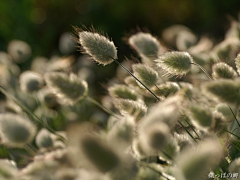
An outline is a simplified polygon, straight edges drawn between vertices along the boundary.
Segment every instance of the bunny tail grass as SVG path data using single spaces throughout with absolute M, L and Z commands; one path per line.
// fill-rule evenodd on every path
M 57 133 L 56 133 L 54 129 L 47 124 L 38 117 L 25 106 L 17 99 L 14 97 L 1 87 L 0 86 L 0 91 L 7 97 L 13 101 L 23 109 L 23 111 L 33 118 L 34 120 L 38 122 L 44 127 L 50 131 L 52 133 L 56 135 L 60 138 L 62 139 L 60 140 L 66 141 L 66 139 Z
M 125 67 L 119 62 L 117 61 L 118 60 L 111 57 L 115 62 L 119 65 L 126 71 L 134 78 L 142 85 L 145 87 L 143 88 L 146 88 L 159 102 L 160 100 L 150 89 L 137 78 Z

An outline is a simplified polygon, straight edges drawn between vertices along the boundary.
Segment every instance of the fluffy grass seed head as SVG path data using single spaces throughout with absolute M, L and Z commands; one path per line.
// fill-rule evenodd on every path
M 157 155 L 162 148 L 166 145 L 169 138 L 170 129 L 169 128 L 165 123 L 159 122 L 160 123 L 155 124 L 157 123 L 152 124 L 139 132 L 139 137 L 141 145 L 145 154 L 150 155 Z
M 116 122 L 110 130 L 107 135 L 107 138 L 108 144 L 112 146 L 115 150 L 121 152 L 119 153 L 123 153 L 126 148 L 131 144 L 133 137 L 134 127 L 135 123 L 134 118 L 129 116 L 125 116 Z
M 180 25 L 176 24 L 178 25 L 173 25 L 163 30 L 162 36 L 165 42 L 171 46 L 171 47 L 175 46 L 174 47 L 176 46 L 176 42 L 177 36 L 178 36 L 180 32 L 187 31 L 191 32 L 191 30 L 187 27 L 183 25 Z
M 176 139 L 170 134 L 169 133 L 168 139 L 166 144 L 163 148 L 159 155 L 163 158 L 163 159 L 171 161 L 177 156 L 180 150 L 180 148 Z
M 218 133 L 222 131 L 223 129 L 227 129 L 229 127 L 227 127 L 228 125 L 226 119 L 223 115 L 223 114 L 220 113 L 216 111 L 215 111 L 211 114 L 213 114 L 213 120 L 214 118 L 213 123 L 213 125 L 212 123 L 211 129 L 214 133 Z
M 182 76 L 189 72 L 191 68 L 191 64 L 193 61 L 191 56 L 186 52 L 168 52 L 160 56 L 159 57 L 159 58 L 155 60 L 157 66 L 158 66 L 166 72 L 165 75 L 174 76 Z
M 239 52 L 240 48 L 240 40 L 234 37 L 229 37 L 214 47 L 211 53 L 211 55 L 214 61 L 218 61 L 219 60 L 223 61 L 232 66 L 234 66 L 234 62 L 233 60 L 238 52 Z
M 240 173 L 240 158 L 239 157 L 235 159 L 234 159 L 229 166 L 229 172 L 234 173 Z
M 184 89 L 185 91 L 185 97 L 189 98 L 188 99 L 193 96 L 194 92 L 194 88 L 192 84 L 187 82 L 180 82 L 179 85 L 180 89 Z
M 240 81 L 238 80 L 234 80 L 220 79 L 222 80 L 217 80 L 203 84 L 202 88 L 203 92 L 203 94 L 206 94 L 209 98 L 213 98 L 219 101 L 232 104 L 238 104 L 240 101 Z
M 174 134 L 174 138 L 175 138 L 180 148 L 180 151 L 182 151 L 187 148 L 190 147 L 192 147 L 194 144 L 192 140 L 193 139 L 190 139 L 188 135 L 186 133 L 180 134 L 179 134 L 175 132 Z
M 180 88 L 178 84 L 177 83 L 169 82 L 164 83 L 166 84 L 157 85 L 157 87 L 154 87 L 152 90 L 154 94 L 163 99 L 164 99 L 169 96 L 173 95 L 180 90 Z
M 74 52 L 75 50 L 76 43 L 75 43 L 73 39 L 71 39 L 71 34 L 69 32 L 65 32 L 62 34 L 61 35 L 59 39 L 59 49 L 61 53 L 66 54 L 70 54 Z
M 176 125 L 179 115 L 180 114 L 175 112 L 178 112 L 180 110 L 180 106 L 183 99 L 181 96 L 179 96 L 175 95 L 166 99 L 165 100 L 158 103 L 150 109 L 146 116 L 143 117 L 139 122 L 139 133 L 142 129 L 144 132 L 144 129 L 153 124 L 164 123 L 166 123 L 169 127 L 170 129 L 174 127 Z
M 87 95 L 88 91 L 88 86 L 86 81 L 79 79 L 80 78 L 76 75 L 72 73 L 68 76 L 66 73 L 58 72 L 48 72 L 50 73 L 46 73 L 44 77 L 48 87 L 49 87 L 51 91 L 55 94 L 62 100 L 69 104 L 74 104 L 78 101 L 82 99 Z
M 47 88 L 42 88 L 42 89 L 38 91 L 38 97 L 41 103 L 42 103 L 49 108 L 52 108 L 57 105 L 57 99 L 53 92 L 48 88 L 46 87 Z
M 189 107 L 189 109 L 188 113 L 190 118 L 195 125 L 201 129 L 207 129 L 212 125 L 213 121 L 213 116 L 211 111 L 203 106 L 195 104 L 191 104 Z
M 137 161 L 130 155 L 124 154 L 126 155 L 121 158 L 121 162 L 118 167 L 114 169 L 108 173 L 108 177 L 113 180 L 135 180 L 138 172 L 138 161 Z
M 131 76 L 128 76 L 124 78 L 124 82 L 128 87 L 138 90 L 142 90 L 139 86 L 135 79 Z
M 160 45 L 157 39 L 150 34 L 149 33 L 139 32 L 139 33 L 132 35 L 128 40 L 129 44 L 135 49 L 142 58 L 148 58 L 153 60 L 157 58 L 159 54 L 160 49 Z
M 50 175 L 48 174 L 51 172 L 57 171 L 56 170 L 58 167 L 59 169 L 59 163 L 56 161 L 52 159 L 51 160 L 47 159 L 49 160 L 36 160 L 30 163 L 25 167 L 21 170 L 21 174 L 23 177 L 27 177 L 31 176 L 34 179 L 39 179 L 36 177 L 39 177 L 40 175 L 41 179 L 49 179 L 49 177 L 41 177 L 44 174 Z
M 128 99 L 136 101 L 138 99 L 138 95 L 135 90 L 132 89 L 125 85 L 116 84 L 114 85 L 109 88 L 108 89 L 109 93 L 111 97 L 116 98 Z
M 219 113 L 220 113 L 225 117 L 227 121 L 231 121 L 234 120 L 234 116 L 229 106 L 225 103 L 219 103 L 215 108 L 215 110 Z
M 192 46 L 196 44 L 197 42 L 197 38 L 195 34 L 194 34 L 190 31 L 184 30 L 186 31 L 183 31 L 179 32 L 176 38 L 176 45 L 178 49 L 178 50 L 182 51 L 186 51 L 188 49 Z
M 195 179 L 196 180 L 200 180 L 205 179 L 202 177 L 207 177 L 210 168 L 214 168 L 219 162 L 222 156 L 222 149 L 220 144 L 217 140 L 213 139 L 208 139 L 206 140 L 201 142 L 201 144 L 196 146 L 198 146 L 194 151 L 192 147 L 184 150 L 184 152 L 180 154 L 180 156 L 176 159 L 177 165 L 181 170 L 184 175 L 186 180 L 191 180 Z
M 104 65 L 104 66 L 113 62 L 113 59 L 111 58 L 117 59 L 117 50 L 113 42 L 106 37 L 96 32 L 83 31 L 81 30 L 76 29 L 77 33 L 78 31 L 79 39 L 79 43 L 83 48 L 85 52 L 91 56 L 94 60 L 100 64 Z
M 4 180 L 11 179 L 15 179 L 18 173 L 18 168 L 17 170 L 16 163 L 12 160 L 4 159 L 0 159 L 0 178 Z
M 18 63 L 22 63 L 24 62 L 31 56 L 32 52 L 31 47 L 26 42 L 19 40 L 15 40 L 17 39 L 13 40 L 8 44 L 7 50 L 9 54 L 12 58 L 14 62 Z
M 235 59 L 235 62 L 238 74 L 240 74 L 240 52 Z
M 147 106 L 142 102 L 140 102 L 128 99 L 115 99 L 115 106 L 119 109 L 121 114 L 125 116 L 125 115 L 129 115 L 133 117 L 137 120 L 138 120 L 144 116 L 146 114 L 147 110 Z
M 36 56 L 31 62 L 31 71 L 37 72 L 37 73 L 41 74 L 46 71 L 46 67 L 48 66 L 48 61 L 49 61 L 46 57 L 42 56 Z
M 32 92 L 37 91 L 42 88 L 44 84 L 44 80 L 43 80 L 42 76 L 41 76 L 38 74 L 34 72 L 30 71 L 26 71 L 22 73 L 19 78 L 20 87 L 23 92 L 31 93 Z
M 143 64 L 134 64 L 132 67 L 134 74 L 140 81 L 148 87 L 149 87 L 149 88 L 153 86 L 157 83 L 158 79 L 158 73 L 152 68 Z M 138 82 L 137 83 L 141 86 L 139 87 L 144 87 Z
M 28 143 L 30 143 L 33 139 L 36 133 L 36 127 L 31 121 L 20 116 L 19 115 L 7 113 L 8 114 L 1 114 L 0 117 L 0 135 L 3 142 L 5 144 L 12 147 L 19 147 L 23 146 Z
M 88 135 L 86 135 L 86 136 L 82 138 L 80 143 L 80 147 L 84 154 L 87 159 L 100 171 L 104 173 L 105 173 L 111 170 L 117 166 L 119 164 L 120 160 L 116 153 L 110 148 L 106 145 L 97 139 Z
M 51 137 L 51 133 L 47 130 L 44 128 L 42 129 L 38 132 L 38 133 L 36 137 L 36 145 L 40 148 L 45 147 L 43 148 L 52 147 L 53 145 L 53 141 Z
M 237 77 L 237 74 L 233 68 L 225 63 L 221 62 L 219 63 L 217 63 L 212 66 L 212 72 L 213 70 L 212 77 L 215 79 L 223 78 L 226 79 L 233 79 Z

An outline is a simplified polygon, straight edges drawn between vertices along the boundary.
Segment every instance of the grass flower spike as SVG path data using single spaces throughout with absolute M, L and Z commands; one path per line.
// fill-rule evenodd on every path
M 138 98 L 138 96 L 136 92 L 127 86 L 126 85 L 122 85 L 116 84 L 118 85 L 111 86 L 108 90 L 111 97 L 115 98 L 130 99 L 136 101 Z
M 190 148 L 188 148 L 178 157 L 177 162 L 178 167 L 180 168 L 185 178 L 183 179 L 188 180 L 199 180 L 206 179 L 202 177 L 207 177 L 210 168 L 215 168 L 218 163 L 219 163 L 222 156 L 222 149 L 220 143 L 216 140 L 207 140 L 203 142 L 202 141 L 201 145 L 194 150 Z M 178 174 L 175 174 L 175 177 L 178 177 Z
M 173 95 L 179 91 L 180 89 L 180 88 L 177 83 L 171 82 L 165 82 L 167 83 L 163 84 L 157 86 L 153 88 L 153 92 L 159 97 L 162 99 L 163 99 L 169 96 Z
M 145 104 L 141 102 L 134 101 L 129 99 L 116 99 L 114 103 L 116 107 L 120 110 L 120 112 L 123 116 L 127 115 L 131 115 L 132 116 L 137 120 L 138 120 L 146 114 L 147 110 L 147 108 Z
M 215 109 L 217 112 L 222 114 L 226 119 L 226 120 L 230 121 L 234 120 L 234 116 L 229 106 L 225 103 L 219 103 L 215 108 Z
M 45 78 L 47 85 L 53 93 L 57 94 L 56 95 L 67 103 L 71 104 L 75 104 L 75 103 L 83 98 L 87 95 L 88 91 L 88 87 L 87 82 L 78 78 L 77 75 L 76 75 L 72 73 L 68 76 L 66 73 L 56 72 L 50 72 L 45 74 Z
M 214 79 L 224 78 L 227 79 L 232 79 L 237 77 L 237 74 L 233 68 L 225 63 L 222 62 L 214 64 L 212 68 L 213 72 L 213 74 L 212 75 Z
M 158 80 L 158 73 L 152 68 L 142 64 L 134 64 L 132 67 L 134 74 L 139 80 L 147 86 L 150 87 L 154 86 L 157 82 Z M 143 87 L 139 82 L 138 84 L 142 87 Z
M 240 74 L 240 52 L 235 59 L 235 62 L 237 69 L 238 74 Z
M 125 116 L 115 123 L 108 133 L 107 136 L 107 140 L 108 144 L 121 154 L 131 143 L 133 138 L 134 127 L 135 125 L 134 118 L 133 118 L 129 116 Z
M 169 138 L 169 134 L 170 130 L 168 126 L 164 123 L 160 122 L 158 123 L 156 123 L 149 126 L 142 131 L 140 132 L 139 137 L 141 139 L 141 143 L 142 147 L 146 154 L 151 155 L 157 155 L 162 148 L 166 145 Z
M 166 73 L 166 75 L 173 76 L 182 76 L 189 72 L 191 68 L 191 65 L 193 61 L 191 56 L 186 52 L 168 52 L 166 53 L 155 60 L 157 65 L 158 66 L 163 69 Z
M 32 55 L 32 50 L 29 44 L 25 42 L 20 40 L 15 39 L 11 41 L 8 45 L 7 49 L 9 54 L 12 58 L 14 62 L 19 63 L 24 63 L 29 57 L 30 59 L 31 53 Z
M 43 87 L 44 83 L 44 81 L 42 77 L 38 74 L 34 72 L 30 71 L 26 71 L 21 74 L 19 79 L 20 87 L 23 92 L 31 93 L 32 92 L 37 91 L 41 88 Z
M 33 139 L 36 133 L 36 127 L 32 122 L 27 119 L 25 119 L 18 115 L 12 114 L 8 113 L 10 114 L 1 114 L 0 117 L 0 135 L 3 142 L 3 143 L 12 147 L 19 147 L 23 146 L 28 143 L 30 143 Z
M 86 137 L 83 137 L 80 143 L 80 147 L 86 157 L 99 171 L 104 172 L 104 173 L 109 171 L 116 167 L 119 163 L 120 160 L 116 153 L 109 147 L 105 144 L 95 138 L 88 136 L 84 136 Z
M 131 36 L 128 41 L 131 46 L 137 51 L 142 58 L 148 58 L 153 60 L 157 58 L 159 54 L 160 46 L 160 45 L 157 39 L 150 34 L 148 33 L 146 33 L 140 32 L 136 34 Z
M 117 59 L 117 50 L 114 44 L 114 43 L 104 36 L 99 34 L 100 33 L 96 33 L 85 31 L 80 31 L 79 34 L 79 42 L 82 46 L 86 53 L 90 55 L 94 60 L 100 64 L 105 65 L 109 64 L 113 62 L 113 59 L 111 58 Z
M 208 109 L 202 106 L 195 104 L 194 104 L 189 107 L 189 114 L 190 118 L 195 125 L 201 129 L 202 127 L 202 129 L 206 129 L 210 128 L 210 127 L 213 123 L 213 119 L 212 112 Z
M 79 36 L 79 40 L 75 40 L 78 42 L 82 45 L 86 53 L 93 57 L 93 59 L 99 63 L 100 64 L 106 65 L 109 64 L 114 61 L 119 65 L 128 73 L 133 77 L 143 86 L 158 100 L 160 99 L 152 93 L 150 89 L 137 78 L 123 65 L 117 60 L 117 51 L 115 46 L 114 43 L 104 36 L 100 35 L 99 33 L 95 33 L 86 31 L 83 31 L 78 28 L 75 27 L 75 31 L 77 32 Z
M 52 134 L 47 130 L 43 128 L 44 129 L 41 129 L 38 133 L 36 137 L 36 144 L 39 148 L 44 147 L 52 147 L 53 145 L 53 140 L 52 140 L 50 135 Z
M 203 93 L 207 95 L 208 97 L 213 98 L 214 98 L 219 101 L 232 104 L 238 104 L 240 101 L 240 81 L 235 80 L 230 80 L 220 79 L 222 80 L 218 80 L 211 82 L 205 83 L 202 88 L 203 89 Z

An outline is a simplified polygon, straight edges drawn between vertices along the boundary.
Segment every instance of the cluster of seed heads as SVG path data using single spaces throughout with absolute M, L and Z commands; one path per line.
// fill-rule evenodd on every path
M 235 175 L 240 172 L 239 146 L 240 132 L 239 112 L 240 94 L 240 55 L 239 22 L 234 22 L 223 41 L 215 46 L 207 37 L 199 38 L 188 28 L 180 25 L 173 26 L 163 31 L 163 38 L 166 44 L 175 47 L 180 51 L 168 51 L 156 37 L 147 32 L 139 32 L 128 37 L 128 43 L 138 56 L 139 61 L 130 65 L 120 62 L 117 53 L 117 48 L 110 38 L 92 29 L 88 30 L 80 29 L 75 27 L 76 35 L 74 39 L 80 46 L 84 53 L 89 55 L 95 62 L 104 66 L 114 62 L 119 66 L 117 72 L 118 84 L 115 77 L 107 87 L 107 95 L 103 97 L 101 103 L 90 97 L 91 92 L 92 72 L 91 65 L 85 56 L 76 61 L 73 56 L 48 59 L 43 57 L 35 58 L 31 66 L 31 70 L 22 72 L 17 66 L 29 59 L 31 52 L 30 46 L 24 42 L 15 40 L 9 43 L 8 54 L 0 51 L 0 90 L 6 97 L 6 102 L 1 110 L 0 119 L 0 156 L 0 179 L 17 179 L 26 180 L 30 179 L 89 180 L 97 179 L 102 180 L 144 180 L 151 179 L 156 180 L 163 179 L 196 180 L 207 179 L 209 174 L 227 171 Z M 61 38 L 60 52 L 69 53 L 74 42 L 67 38 L 65 33 Z M 125 73 L 118 73 L 119 68 L 123 69 Z M 99 107 L 94 107 L 91 103 Z

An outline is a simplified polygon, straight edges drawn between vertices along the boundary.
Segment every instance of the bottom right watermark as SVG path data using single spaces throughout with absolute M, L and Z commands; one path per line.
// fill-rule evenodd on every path
M 239 177 L 239 173 L 229 173 L 225 172 L 220 174 L 215 174 L 212 172 L 211 171 L 208 175 L 208 178 L 213 179 L 216 177 L 217 178 L 238 178 Z

